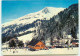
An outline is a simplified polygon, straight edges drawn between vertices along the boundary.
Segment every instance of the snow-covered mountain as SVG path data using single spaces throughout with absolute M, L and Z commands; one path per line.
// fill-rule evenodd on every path
M 63 8 L 57 8 L 51 7 L 47 7 L 45 8 L 40 11 L 33 13 L 28 14 L 13 21 L 5 23 L 1 26 L 5 27 L 13 24 L 18 24 L 16 25 L 23 24 L 29 24 L 33 22 L 38 19 L 43 19 L 41 20 L 46 19 L 48 20 L 55 15 L 56 15 L 61 11 L 65 9 Z
M 17 19 L 13 21 L 2 24 L 2 36 L 3 42 L 6 41 L 6 36 L 8 41 L 11 37 L 18 37 L 31 33 L 33 33 L 35 31 L 35 27 L 34 27 L 36 22 L 39 20 L 50 20 L 50 18 L 51 18 L 59 13 L 59 12 L 64 10 L 64 8 L 59 8 L 51 7 L 47 7 L 37 12 L 28 14 L 29 15 L 26 15 Z M 32 34 L 32 35 L 33 35 L 34 34 Z
M 72 4 L 72 5 L 65 9 L 63 10 L 65 11 L 62 11 L 55 16 L 53 17 L 49 20 L 44 20 L 40 23 L 42 23 L 40 27 L 40 31 L 41 30 L 44 32 L 40 32 L 39 35 L 40 36 L 42 37 L 39 37 L 35 38 L 38 40 L 42 40 L 47 41 L 45 40 L 50 39 L 52 41 L 55 39 L 53 38 L 59 38 L 57 39 L 64 38 L 70 38 L 68 35 L 71 35 L 71 38 L 79 39 L 77 38 L 79 38 L 78 33 L 79 35 L 79 31 L 77 30 L 79 30 L 78 21 L 78 4 Z M 51 43 L 52 46 L 52 42 Z M 34 40 L 34 39 L 33 38 L 33 40 Z

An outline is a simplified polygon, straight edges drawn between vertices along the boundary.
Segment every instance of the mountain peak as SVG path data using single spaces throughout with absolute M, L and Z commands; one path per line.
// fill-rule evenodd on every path
M 49 7 L 47 7 L 43 9 L 42 12 L 43 13 L 47 14 L 48 12 L 49 14 Z
M 55 8 L 53 7 L 45 7 L 42 11 L 42 13 L 46 13 L 44 14 L 50 13 L 51 9 Z
M 54 14 L 59 12 L 60 11 L 64 10 L 66 8 L 62 8 L 50 7 L 44 7 L 46 8 L 42 9 L 42 13 L 46 14 L 50 13 L 54 13 Z M 55 12 L 56 13 L 53 12 L 54 10 Z

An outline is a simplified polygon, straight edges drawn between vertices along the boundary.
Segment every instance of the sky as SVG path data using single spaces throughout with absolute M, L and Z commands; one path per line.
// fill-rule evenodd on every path
M 2 24 L 16 19 L 23 16 L 28 14 L 31 13 L 37 12 L 41 10 L 46 7 L 55 7 L 59 8 L 60 7 L 64 8 L 68 8 L 69 6 L 73 4 L 78 3 L 78 0 L 2 0 Z

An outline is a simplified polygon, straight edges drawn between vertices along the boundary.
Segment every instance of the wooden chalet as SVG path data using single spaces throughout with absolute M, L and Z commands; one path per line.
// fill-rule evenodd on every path
M 32 40 L 28 45 L 28 47 L 35 50 L 44 49 L 45 49 L 45 47 L 44 43 L 40 40 Z
M 72 40 L 71 42 L 73 46 L 78 47 L 79 45 L 79 40 Z

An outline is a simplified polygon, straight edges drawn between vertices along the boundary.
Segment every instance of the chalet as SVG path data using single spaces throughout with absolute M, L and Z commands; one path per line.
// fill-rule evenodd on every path
M 45 47 L 44 43 L 40 40 L 32 40 L 28 45 L 29 48 L 36 50 L 45 49 Z
M 79 45 L 79 41 L 77 40 L 72 40 L 71 42 L 73 46 L 78 47 Z

